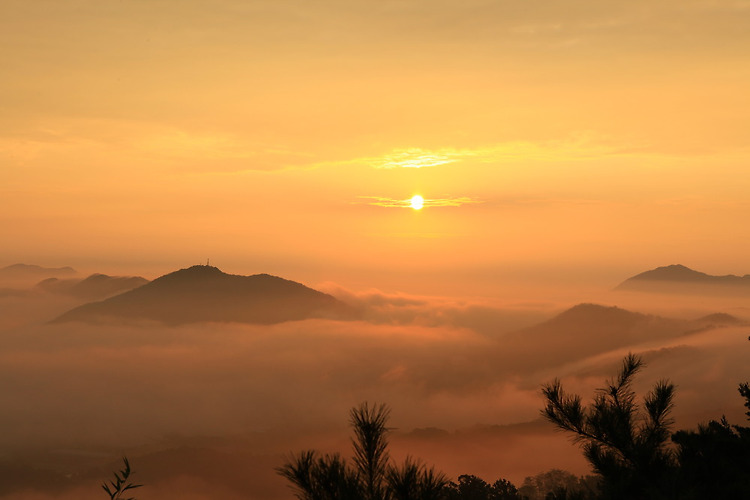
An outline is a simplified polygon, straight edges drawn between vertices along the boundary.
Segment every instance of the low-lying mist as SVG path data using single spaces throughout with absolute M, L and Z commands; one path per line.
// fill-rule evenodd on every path
M 356 294 L 331 285 L 326 289 L 363 312 L 358 321 L 304 320 L 267 326 L 226 323 L 208 323 L 168 327 L 154 323 L 46 324 L 65 305 L 40 296 L 0 298 L 0 304 L 8 313 L 0 334 L 0 445 L 0 498 L 33 500 L 102 498 L 99 484 L 125 453 L 130 458 L 138 481 L 148 485 L 137 491 L 139 499 L 291 498 L 291 492 L 273 470 L 289 452 L 310 448 L 348 453 L 348 410 L 363 401 L 386 402 L 392 409 L 392 455 L 400 459 L 411 453 L 454 477 L 466 472 L 494 480 L 502 476 L 519 484 L 524 477 L 555 467 L 582 474 L 589 470 L 578 449 L 540 419 L 540 384 L 560 376 L 567 388 L 589 399 L 629 351 L 643 354 L 648 365 L 635 387 L 641 394 L 659 378 L 670 378 L 678 387 L 675 415 L 678 427 L 694 427 L 698 422 L 726 415 L 730 422 L 740 422 L 743 410 L 736 383 L 747 379 L 748 327 L 695 321 L 702 309 L 671 319 L 594 306 L 581 306 L 556 317 L 562 305 L 502 305 L 369 292 Z

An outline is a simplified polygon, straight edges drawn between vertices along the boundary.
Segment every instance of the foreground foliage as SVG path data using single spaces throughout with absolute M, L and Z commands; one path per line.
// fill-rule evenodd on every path
M 553 469 L 525 479 L 518 491 L 520 499 L 527 500 L 595 500 L 599 498 L 601 486 L 599 477 L 590 475 L 579 477 L 569 472 L 557 469 Z
M 518 493 L 518 489 L 511 483 L 504 479 L 499 479 L 492 484 L 486 482 L 481 478 L 471 475 L 462 475 L 458 477 L 458 483 L 452 482 L 445 488 L 444 493 L 446 500 L 518 500 L 522 498 Z
M 111 500 L 135 500 L 135 497 L 124 498 L 123 496 L 127 491 L 141 487 L 142 485 L 133 483 L 129 481 L 131 473 L 132 473 L 128 459 L 123 457 L 124 466 L 122 470 L 113 472 L 115 478 L 114 481 L 105 482 L 101 485 L 110 497 Z
M 639 357 L 630 354 L 624 359 L 619 375 L 608 382 L 604 388 L 598 390 L 593 402 L 588 408 L 582 405 L 580 396 L 565 394 L 559 379 L 544 386 L 542 390 L 547 402 L 543 415 L 560 428 L 573 434 L 575 440 L 581 443 L 585 456 L 595 471 L 603 477 L 602 489 L 607 498 L 619 499 L 648 498 L 660 498 L 672 490 L 676 471 L 676 464 L 672 451 L 668 448 L 671 422 L 669 414 L 673 406 L 674 386 L 666 381 L 660 381 L 644 399 L 645 412 L 641 410 L 632 387 L 632 380 L 644 364 Z
M 644 365 L 640 357 L 629 354 L 623 361 L 619 374 L 596 392 L 593 403 L 586 407 L 582 405 L 580 396 L 566 394 L 559 380 L 544 385 L 542 391 L 546 399 L 543 415 L 560 429 L 569 432 L 582 447 L 585 456 L 601 479 L 601 491 L 596 498 L 607 500 L 653 499 L 693 499 L 716 498 L 729 499 L 750 498 L 750 428 L 731 425 L 723 418 L 698 427 L 698 431 L 682 431 L 672 434 L 670 413 L 673 407 L 674 385 L 660 380 L 644 398 L 642 406 L 637 403 L 631 381 Z M 741 384 L 739 393 L 750 403 L 747 384 Z
M 291 457 L 289 461 L 277 469 L 278 473 L 290 481 L 299 500 L 439 500 L 443 498 L 443 490 L 448 482 L 444 475 L 409 457 L 400 468 L 392 464 L 387 449 L 387 434 L 389 430 L 386 425 L 390 412 L 386 405 L 371 406 L 365 403 L 350 411 L 350 421 L 354 434 L 352 441 L 354 455 L 350 463 L 338 454 L 320 454 L 315 450 L 304 451 Z
M 750 428 L 731 425 L 723 418 L 719 421 L 711 421 L 705 425 L 700 425 L 697 431 L 680 431 L 674 434 L 673 439 L 678 446 L 678 457 L 680 464 L 680 471 L 678 482 L 680 486 L 680 499 L 693 500 L 712 498 L 731 499 L 750 498 Z

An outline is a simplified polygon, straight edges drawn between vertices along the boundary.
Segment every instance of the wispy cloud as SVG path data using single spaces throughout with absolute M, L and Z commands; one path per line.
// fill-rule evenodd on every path
M 371 158 L 364 160 L 369 164 L 376 168 L 417 168 L 432 167 L 455 162 L 467 156 L 467 152 L 458 150 L 448 149 L 443 149 L 432 151 L 419 148 L 410 148 L 406 149 L 397 149 L 390 153 L 378 158 Z
M 564 140 L 539 142 L 521 141 L 514 141 L 487 145 L 483 147 L 458 149 L 454 148 L 442 148 L 433 150 L 418 148 L 397 149 L 378 157 L 355 160 L 355 162 L 364 163 L 373 167 L 386 169 L 399 168 L 422 168 L 439 166 L 467 160 L 484 163 L 522 159 L 540 161 L 554 161 L 605 156 L 627 153 L 632 147 L 623 148 L 605 144 L 604 139 L 591 133 L 582 132 Z
M 364 166 L 383 170 L 431 168 L 467 162 L 478 164 L 517 161 L 552 162 L 642 154 L 648 149 L 645 145 L 635 144 L 613 143 L 611 138 L 589 131 L 580 131 L 562 139 L 542 141 L 508 141 L 467 148 L 457 148 L 453 147 L 432 149 L 419 147 L 396 148 L 379 155 L 322 160 L 315 160 L 315 155 L 308 152 L 296 152 L 278 148 L 261 152 L 275 155 L 269 158 L 270 167 L 267 163 L 260 163 L 258 148 L 250 148 L 242 153 L 247 157 L 253 155 L 252 161 L 246 161 L 240 170 L 245 171 L 251 170 L 316 169 L 360 167 Z M 229 148 L 226 140 L 218 143 L 225 151 Z
M 423 201 L 423 208 L 434 207 L 457 207 L 469 204 L 477 204 L 483 202 L 467 197 L 454 197 L 450 198 L 437 198 L 431 199 L 425 198 Z M 369 205 L 390 208 L 412 208 L 412 199 L 396 199 L 384 197 L 370 196 L 359 196 Z

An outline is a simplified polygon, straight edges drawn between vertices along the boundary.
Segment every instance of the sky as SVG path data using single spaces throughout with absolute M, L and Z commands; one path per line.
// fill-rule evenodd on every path
M 748 320 L 746 297 L 661 297 L 608 293 L 618 282 L 648 269 L 678 263 L 713 275 L 748 274 L 750 193 L 750 0 L 370 0 L 0 0 L 0 268 L 19 262 L 39 265 L 151 278 L 207 261 L 232 274 L 269 273 L 306 284 L 361 306 L 366 313 L 359 321 L 312 320 L 274 325 L 48 325 L 48 320 L 79 304 L 75 299 L 33 291 L 0 293 L 0 425 L 15 431 L 0 438 L 3 462 L 12 451 L 82 460 L 94 453 L 128 452 L 152 489 L 143 498 L 213 499 L 219 479 L 205 479 L 204 494 L 163 493 L 183 481 L 182 462 L 163 457 L 164 468 L 146 462 L 166 449 L 206 437 L 220 440 L 215 448 L 264 455 L 254 488 L 271 481 L 266 499 L 289 498 L 287 486 L 272 471 L 283 453 L 312 447 L 336 451 L 348 448 L 347 411 L 364 400 L 388 402 L 393 409 L 395 455 L 415 454 L 451 474 L 476 473 L 491 481 L 499 474 L 516 481 L 555 466 L 582 474 L 589 470 L 577 447 L 539 423 L 540 384 L 560 376 L 568 388 L 589 397 L 629 351 L 643 353 L 649 365 L 637 388 L 640 394 L 664 376 L 678 384 L 676 419 L 682 428 L 723 414 L 740 424 L 744 411 L 735 389 L 747 376 L 747 328 L 690 323 L 707 313 L 726 312 Z M 583 300 L 671 318 L 640 317 L 636 329 L 594 320 L 561 328 L 543 322 Z M 98 474 L 77 492 L 17 492 L 13 500 L 96 498 Z M 409 202 L 417 194 L 425 200 L 419 211 Z
M 747 274 L 750 152 L 746 139 L 750 124 L 750 1 L 469 0 L 459 1 L 111 0 L 28 1 L 2 0 L 0 7 L 0 204 L 3 265 L 19 262 L 141 274 L 149 278 L 207 260 L 236 275 L 267 272 L 314 284 L 329 280 L 354 288 L 493 295 L 496 280 L 576 281 L 612 286 L 632 274 L 676 262 L 713 274 Z M 426 200 L 424 208 L 414 211 L 406 201 L 418 194 Z

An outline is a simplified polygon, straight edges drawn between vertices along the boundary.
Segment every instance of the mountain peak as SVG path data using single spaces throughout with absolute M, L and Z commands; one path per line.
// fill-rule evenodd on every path
M 677 281 L 701 279 L 708 276 L 707 274 L 696 271 L 680 264 L 671 265 L 659 267 L 639 274 L 629 279 L 638 280 L 662 280 Z
M 193 277 L 204 276 L 212 276 L 227 275 L 217 267 L 206 265 L 195 265 L 190 267 L 178 270 L 163 276 L 159 279 L 171 276 L 189 276 Z
M 175 273 L 184 272 L 200 272 L 222 274 L 226 274 L 217 267 L 208 265 L 198 264 L 175 272 Z
M 138 287 L 148 283 L 148 280 L 137 276 L 111 276 L 99 273 L 94 273 L 84 279 L 68 279 L 48 278 L 37 283 L 34 288 L 45 292 L 72 296 L 90 300 L 97 299 L 103 299 Z
M 69 267 L 48 268 L 40 266 L 21 263 L 17 263 L 1 268 L 0 269 L 0 277 L 9 277 L 9 278 L 24 277 L 37 278 L 46 276 L 47 277 L 68 276 L 78 274 L 73 268 Z
M 38 265 L 19 263 L 9 265 L 1 269 L 0 271 L 4 271 L 37 272 L 50 272 L 48 271 L 56 272 L 73 273 L 76 271 L 72 268 L 67 266 L 63 267 L 55 268 L 46 268 Z
M 644 315 L 626 310 L 615 306 L 608 306 L 590 303 L 581 303 L 566 310 L 550 320 L 551 323 L 562 324 L 629 324 L 642 319 Z
M 317 317 L 333 317 L 352 316 L 346 305 L 333 297 L 296 282 L 265 274 L 246 276 L 228 274 L 215 267 L 206 265 L 197 265 L 167 274 L 137 288 L 100 302 L 86 304 L 70 311 L 57 318 L 57 322 L 74 320 L 95 321 L 105 318 L 118 318 L 122 320 L 153 320 L 169 324 L 200 322 L 238 322 L 266 324 Z
M 694 270 L 680 264 L 674 264 L 646 271 L 627 279 L 614 289 L 619 290 L 636 290 L 656 292 L 665 292 L 692 293 L 701 292 L 701 287 L 711 286 L 711 292 L 731 291 L 735 293 L 743 289 L 750 290 L 750 276 L 746 275 L 742 277 L 733 275 L 715 276 Z

